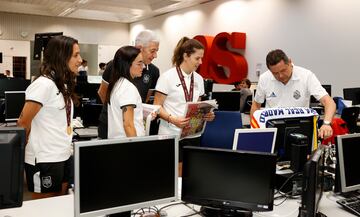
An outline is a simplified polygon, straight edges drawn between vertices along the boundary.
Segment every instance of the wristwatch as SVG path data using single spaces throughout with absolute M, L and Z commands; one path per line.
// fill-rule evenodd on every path
M 323 123 L 323 125 L 329 125 L 330 127 L 331 123 L 332 122 L 324 120 Z

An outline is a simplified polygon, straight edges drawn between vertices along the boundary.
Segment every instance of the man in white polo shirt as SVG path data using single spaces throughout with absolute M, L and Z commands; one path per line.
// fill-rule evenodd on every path
M 319 130 L 319 136 L 322 138 L 331 136 L 333 132 L 330 124 L 336 110 L 336 106 L 333 100 L 322 86 L 312 71 L 292 64 L 292 62 L 282 50 L 278 49 L 269 52 L 266 58 L 266 63 L 269 70 L 261 75 L 256 90 L 256 94 L 251 107 L 250 115 L 252 116 L 254 112 L 260 108 L 266 98 L 266 108 L 283 107 L 309 107 L 310 97 L 312 94 L 325 107 L 325 115 L 323 123 Z

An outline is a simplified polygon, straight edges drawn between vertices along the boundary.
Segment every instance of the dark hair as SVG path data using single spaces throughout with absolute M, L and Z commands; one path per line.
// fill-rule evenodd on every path
M 241 82 L 244 81 L 248 87 L 249 89 L 251 86 L 251 81 L 249 79 L 245 78 L 241 80 Z
M 106 63 L 101 62 L 100 64 L 99 62 L 99 68 L 101 69 L 106 66 Z
M 204 49 L 204 47 L 200 42 L 195 39 L 190 39 L 186 37 L 183 37 L 178 43 L 174 51 L 174 53 L 172 59 L 172 64 L 178 67 L 183 62 L 184 58 L 183 59 L 183 54 L 185 54 L 188 56 L 189 56 L 194 53 L 195 53 L 195 49 Z
M 269 52 L 266 58 L 266 62 L 268 69 L 271 66 L 278 64 L 282 59 L 286 65 L 287 64 L 289 63 L 289 59 L 285 53 L 285 52 L 279 49 L 277 49 Z
M 75 93 L 74 88 L 75 90 L 76 78 L 76 74 L 69 69 L 68 63 L 72 56 L 73 52 L 73 44 L 79 44 L 77 40 L 71 37 L 60 35 L 62 36 L 55 36 L 50 39 L 44 52 L 44 56 L 42 64 L 40 68 L 40 75 L 48 77 L 52 79 L 55 83 L 60 92 L 63 94 L 65 102 L 71 97 L 74 102 L 77 106 L 79 102 L 79 97 Z
M 112 72 L 110 76 L 108 88 L 106 95 L 106 103 L 110 103 L 110 96 L 113 88 L 116 82 L 122 77 L 127 79 L 132 82 L 133 80 L 130 75 L 130 69 L 131 65 L 140 52 L 140 49 L 133 46 L 125 46 L 118 49 L 114 57 L 113 62 Z

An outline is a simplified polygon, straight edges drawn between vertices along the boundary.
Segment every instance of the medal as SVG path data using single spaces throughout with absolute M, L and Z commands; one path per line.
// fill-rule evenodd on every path
M 67 126 L 67 134 L 70 135 L 71 135 L 72 131 L 72 127 L 71 126 Z

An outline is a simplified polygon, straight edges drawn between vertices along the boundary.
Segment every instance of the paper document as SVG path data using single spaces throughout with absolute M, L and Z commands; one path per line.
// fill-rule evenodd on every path
M 147 104 L 143 103 L 142 105 L 143 109 L 143 115 L 145 130 L 145 135 L 148 136 L 150 132 L 150 126 L 151 122 L 156 116 L 160 111 L 160 105 L 155 105 Z
M 203 119 L 204 115 L 208 113 L 214 109 L 217 109 L 218 107 L 216 100 L 205 100 L 207 101 L 193 102 L 188 102 L 184 116 L 184 117 L 189 118 L 190 118 L 189 124 L 182 129 L 180 136 L 180 138 L 183 138 L 190 137 L 202 134 L 204 130 L 206 123 L 207 122 Z

